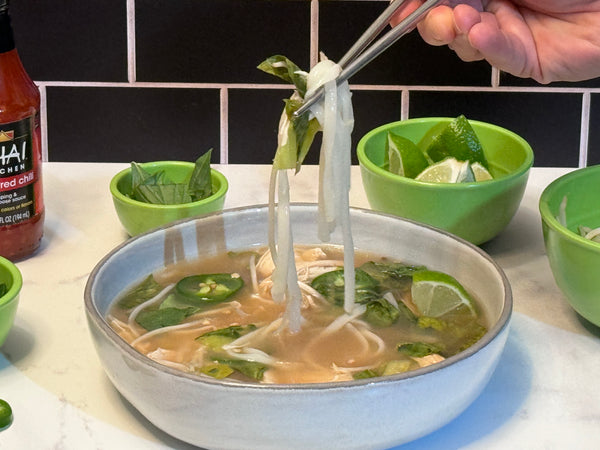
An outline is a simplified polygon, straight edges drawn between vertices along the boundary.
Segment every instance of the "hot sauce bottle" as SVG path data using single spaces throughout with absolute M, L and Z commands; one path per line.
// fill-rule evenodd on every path
M 41 140 L 39 124 L 40 95 L 38 89 L 24 69 L 16 49 L 8 9 L 8 0 L 0 0 L 0 255 L 13 261 L 21 259 L 31 254 L 39 247 L 43 233 L 44 211 L 41 171 L 42 167 Z

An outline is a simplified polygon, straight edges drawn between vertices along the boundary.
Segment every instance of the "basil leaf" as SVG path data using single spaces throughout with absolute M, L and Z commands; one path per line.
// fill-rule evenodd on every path
M 157 204 L 168 205 L 188 203 L 192 201 L 187 185 L 171 183 L 169 184 L 143 184 L 139 186 L 136 192 L 137 197 L 143 201 L 148 203 Z
M 218 351 L 222 349 L 222 347 L 234 341 L 240 337 L 247 334 L 252 331 L 256 330 L 257 327 L 253 324 L 251 324 L 244 326 L 233 326 L 208 332 L 202 335 L 198 336 L 195 340 L 200 342 L 214 351 Z
M 212 195 L 212 186 L 210 162 L 211 160 L 212 149 L 209 149 L 206 153 L 200 156 L 195 162 L 195 167 L 189 182 L 189 193 L 193 200 L 194 201 L 201 200 Z
M 358 380 L 372 378 L 380 376 L 377 372 L 371 369 L 366 369 L 361 371 L 353 373 L 353 379 Z
M 118 302 L 119 307 L 125 310 L 129 310 L 134 308 L 157 295 L 162 290 L 162 286 L 155 281 L 153 275 L 149 275 L 145 280 L 128 291 Z
M 290 83 L 294 84 L 299 93 L 303 98 L 306 92 L 306 72 L 301 71 L 299 67 L 285 56 L 279 55 L 275 55 L 268 58 L 260 64 L 259 64 L 257 68 L 265 72 L 273 75 Z
M 236 325 L 220 329 L 215 330 L 205 333 L 197 338 L 198 339 L 207 336 L 221 336 L 236 339 L 247 334 L 252 331 L 257 329 L 256 325 L 252 324 L 249 324 L 244 326 L 240 325 Z
M 176 308 L 166 308 L 140 311 L 136 318 L 136 322 L 144 328 L 149 331 L 168 326 L 176 325 L 182 322 L 187 317 L 195 313 L 198 309 L 193 307 L 184 309 Z
M 266 60 L 257 67 L 260 69 L 295 85 L 296 90 L 289 99 L 284 100 L 285 106 L 280 120 L 281 124 L 280 132 L 284 135 L 280 140 L 272 166 L 277 170 L 294 169 L 298 172 L 308 152 L 316 134 L 322 128 L 315 118 L 309 120 L 309 112 L 297 117 L 293 113 L 302 106 L 306 92 L 306 81 L 307 73 L 300 70 L 298 66 L 284 56 L 274 55 Z
M 148 172 L 144 169 L 138 164 L 132 161 L 131 166 L 132 190 L 132 195 L 139 185 L 143 184 L 148 179 L 154 176 Z
M 414 273 L 420 270 L 425 270 L 424 266 L 407 265 L 400 263 L 386 263 L 369 261 L 360 266 L 360 269 L 366 272 L 380 283 L 381 283 L 384 289 L 396 289 L 406 287 L 411 280 Z
M 228 359 L 218 359 L 217 362 L 226 365 L 250 378 L 254 379 L 258 381 L 262 380 L 264 373 L 269 367 L 261 363 L 251 361 Z
M 386 327 L 391 325 L 397 321 L 400 315 L 400 311 L 383 298 L 377 298 L 369 301 L 366 305 L 366 311 L 363 315 L 363 318 L 369 323 L 375 326 L 382 327 Z
M 397 351 L 412 357 L 423 357 L 431 354 L 443 352 L 443 348 L 439 345 L 421 342 L 412 342 L 410 343 L 402 343 L 397 346 Z

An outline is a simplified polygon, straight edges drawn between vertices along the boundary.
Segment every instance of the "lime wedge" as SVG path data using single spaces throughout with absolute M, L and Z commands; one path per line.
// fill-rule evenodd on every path
M 475 180 L 476 181 L 485 181 L 493 179 L 489 171 L 478 162 L 476 162 L 471 165 L 471 168 L 474 174 Z
M 422 315 L 430 317 L 439 317 L 449 312 L 459 308 L 464 309 L 470 314 L 475 317 L 476 313 L 473 300 L 469 294 L 464 288 L 456 279 L 449 275 L 441 272 L 433 271 L 420 271 L 413 274 L 413 282 L 411 290 L 413 302 Z
M 13 417 L 12 410 L 9 404 L 4 400 L 0 399 L 0 432 L 4 428 L 11 424 Z
M 425 169 L 429 164 L 425 155 L 414 143 L 405 137 L 394 134 L 390 132 L 387 137 L 386 145 L 387 149 L 384 164 L 387 160 L 387 167 L 390 172 L 406 177 L 413 178 Z
M 452 121 L 437 135 L 430 138 L 430 142 L 426 149 L 426 154 L 430 157 L 432 161 L 437 162 L 449 157 L 453 157 L 460 161 L 468 161 L 472 163 L 479 162 L 483 167 L 487 168 L 488 164 L 478 137 L 465 116 L 461 115 Z
M 419 181 L 443 183 L 454 183 L 471 182 L 475 181 L 475 176 L 469 163 L 465 161 L 459 161 L 451 157 L 443 160 L 428 167 L 414 178 Z

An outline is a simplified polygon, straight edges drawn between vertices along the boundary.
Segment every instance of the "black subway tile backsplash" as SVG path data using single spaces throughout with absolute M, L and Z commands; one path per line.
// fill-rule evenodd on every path
M 542 84 L 528 78 L 517 77 L 507 73 L 502 72 L 500 76 L 500 84 L 504 86 L 536 87 L 553 87 L 574 88 L 581 87 L 596 88 L 600 87 L 600 78 L 575 82 L 554 82 L 546 84 Z
M 491 67 L 486 62 L 464 63 L 455 54 L 445 47 L 433 47 L 426 44 L 421 40 L 417 32 L 413 31 L 405 36 L 352 78 L 353 83 L 404 85 L 425 85 L 462 86 L 469 85 L 482 86 L 489 85 L 491 81 Z M 375 1 L 353 1 L 331 0 L 320 2 L 319 39 L 321 49 L 330 59 L 338 60 L 387 6 L 387 2 Z
M 453 117 L 463 114 L 470 119 L 494 123 L 518 134 L 528 141 L 533 149 L 537 166 L 561 166 L 574 167 L 578 165 L 580 139 L 582 95 L 578 94 L 560 94 L 513 92 L 418 92 L 411 93 L 410 106 L 410 116 L 415 117 L 437 115 Z
M 122 0 L 62 0 L 58 2 L 46 0 L 34 1 L 11 1 L 10 6 L 11 15 L 17 47 L 25 68 L 33 79 L 43 81 L 127 81 L 127 53 L 126 2 Z
M 212 162 L 219 162 L 220 141 L 219 122 L 219 91 L 215 89 L 153 89 L 89 87 L 50 87 L 47 92 L 48 112 L 48 152 L 50 161 L 137 162 L 168 159 L 192 161 L 210 148 L 214 149 Z
M 257 70 L 256 66 L 266 58 L 274 54 L 283 54 L 305 69 L 309 68 L 310 2 L 305 0 L 270 0 L 228 0 L 136 0 L 136 43 L 137 75 L 138 81 L 168 81 L 222 83 L 272 83 L 278 81 Z
M 255 68 L 262 60 L 274 54 L 284 54 L 306 70 L 319 49 L 336 61 L 388 5 L 389 0 L 64 0 L 58 3 L 50 0 L 11 1 L 11 11 L 19 53 L 30 75 L 41 86 L 48 159 L 52 161 L 123 161 L 174 158 L 190 160 L 210 147 L 214 148 L 213 161 L 236 163 L 271 163 L 276 144 L 276 130 L 283 103 L 291 90 L 272 87 L 283 82 Z M 495 87 L 495 71 L 484 61 L 464 63 L 449 48 L 428 46 L 412 31 L 351 79 L 355 117 L 354 144 L 373 127 L 402 118 L 403 107 L 409 117 L 465 115 L 469 118 L 491 122 L 515 131 L 533 145 L 536 166 L 578 166 L 580 148 L 587 152 L 587 164 L 600 164 L 600 78 L 576 83 L 551 83 L 547 85 L 501 73 Z M 307 163 L 317 163 L 318 152 L 310 152 Z
M 285 89 L 231 89 L 229 93 L 229 112 L 228 117 L 229 127 L 229 163 L 249 163 L 270 164 L 277 148 L 277 128 L 280 116 L 284 106 L 283 99 L 290 96 L 292 91 Z
M 590 124 L 588 148 L 588 156 L 587 165 L 595 165 L 600 164 L 600 94 L 591 94 L 590 117 Z

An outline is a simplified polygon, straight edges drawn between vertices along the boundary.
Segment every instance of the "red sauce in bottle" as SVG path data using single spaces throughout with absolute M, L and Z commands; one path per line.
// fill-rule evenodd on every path
M 43 233 L 44 209 L 42 190 L 42 163 L 41 140 L 39 123 L 40 95 L 38 89 L 24 69 L 16 49 L 9 17 L 7 0 L 0 0 L 0 255 L 13 261 L 24 258 L 32 253 L 39 247 Z

